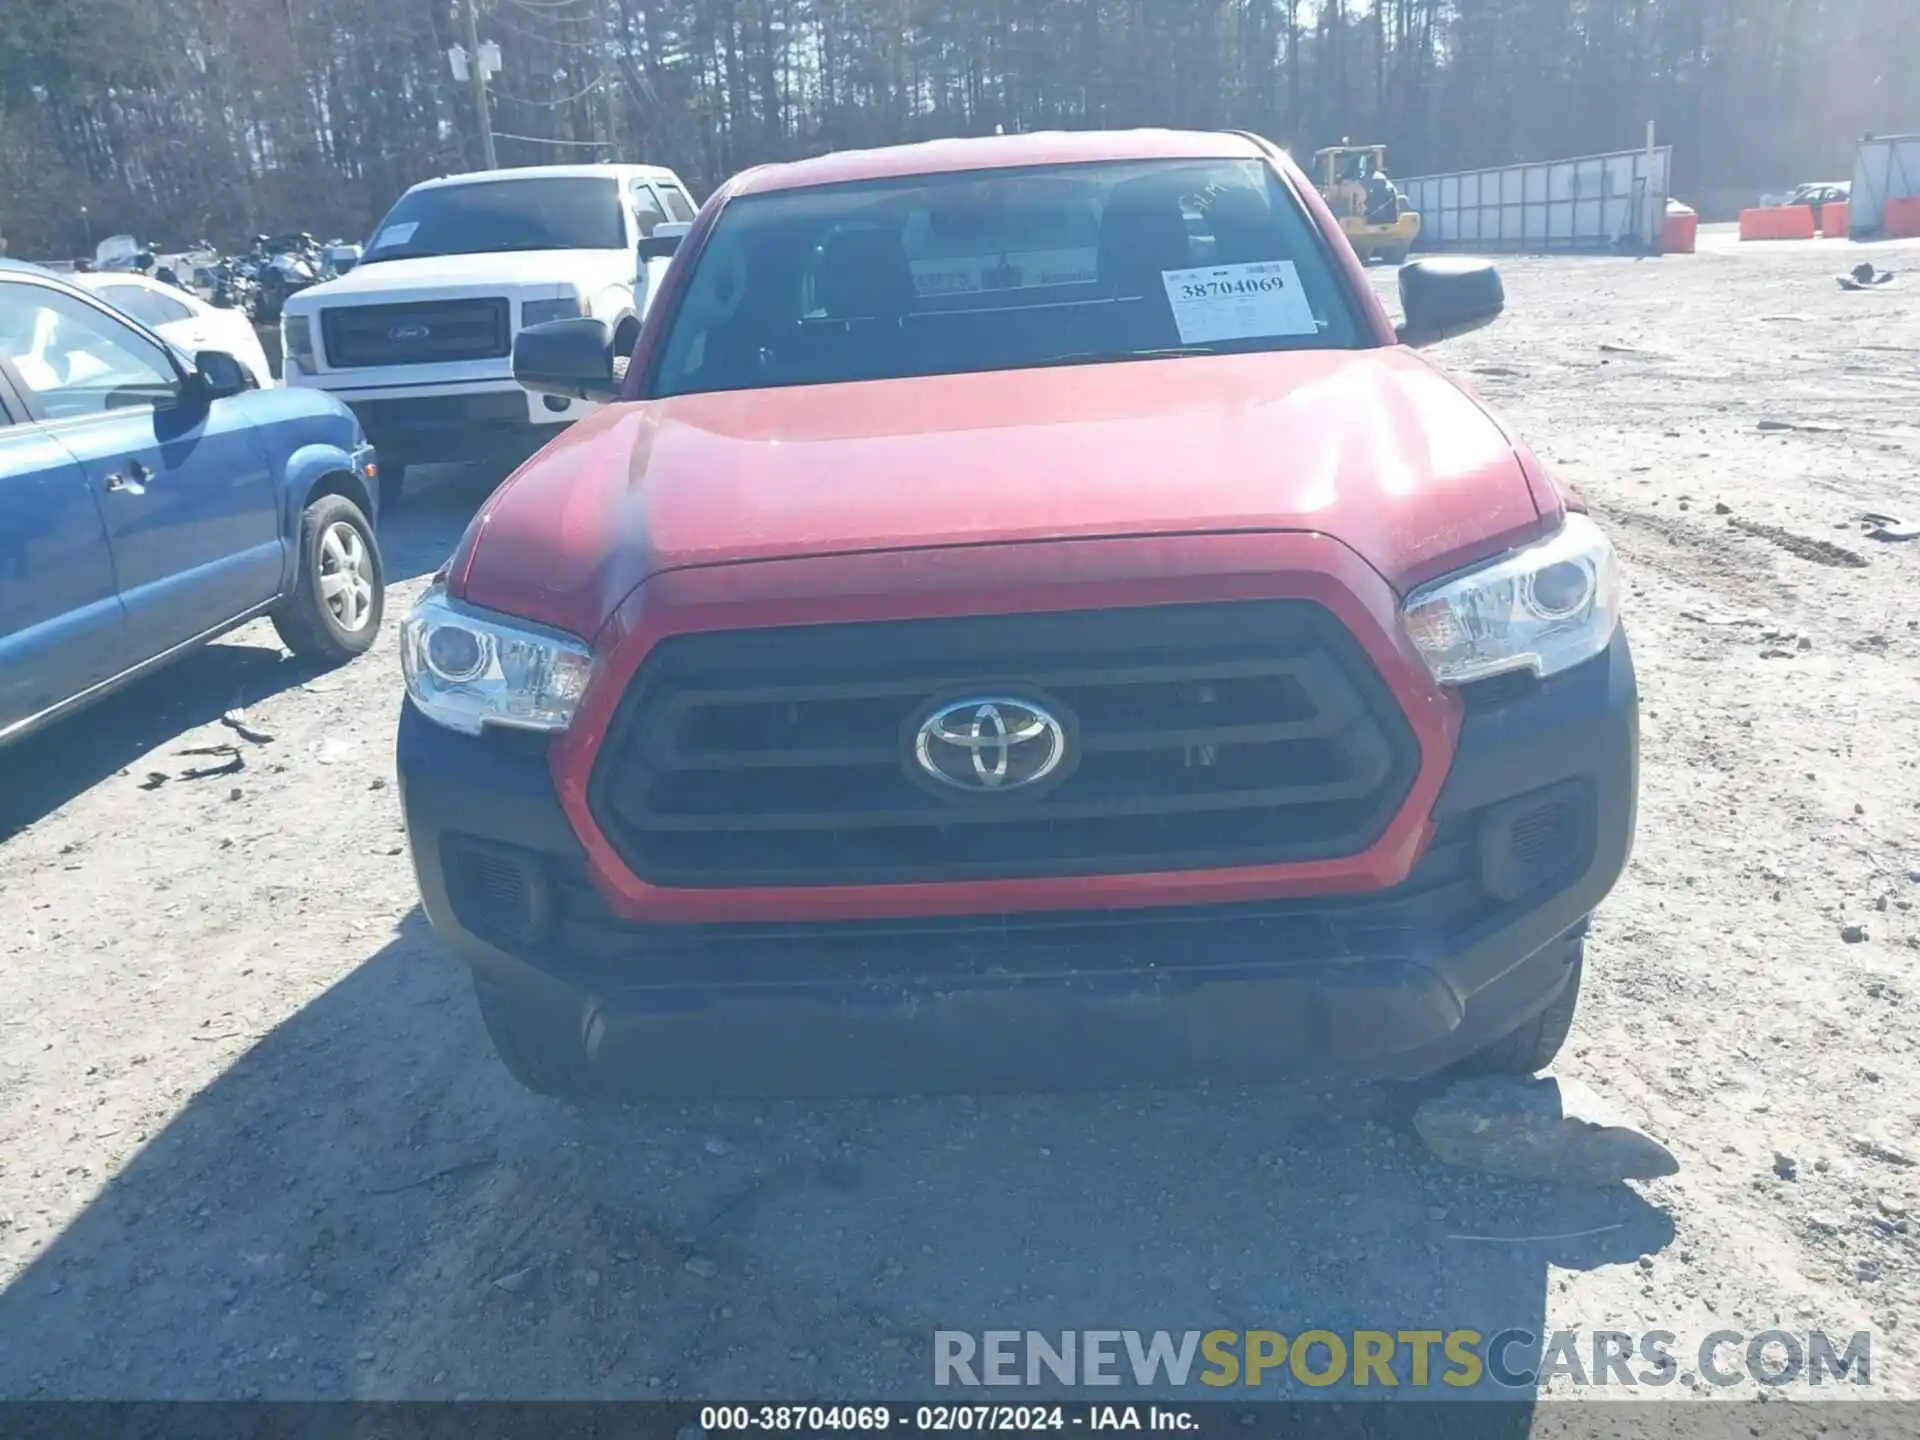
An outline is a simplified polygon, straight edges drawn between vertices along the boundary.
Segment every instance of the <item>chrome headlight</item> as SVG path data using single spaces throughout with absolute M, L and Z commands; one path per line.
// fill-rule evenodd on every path
M 1619 623 L 1620 589 L 1614 548 L 1598 526 L 1582 514 L 1569 514 L 1560 530 L 1548 538 L 1485 565 L 1423 586 L 1408 597 L 1402 609 L 1404 627 L 1439 682 L 1454 685 L 1520 669 L 1545 677 L 1600 654 L 1610 642 Z
M 464 605 L 447 596 L 443 586 L 434 585 L 414 605 L 400 628 L 402 661 L 409 697 L 428 718 L 462 733 L 477 734 L 490 725 L 542 731 L 566 730 L 585 690 L 592 666 L 589 647 L 576 637 Z
M 298 362 L 303 369 L 312 370 L 316 368 L 312 337 L 311 318 L 305 315 L 292 315 L 283 313 L 281 319 L 281 335 L 283 355 Z
M 546 300 L 530 300 L 522 303 L 522 326 L 527 327 L 556 320 L 578 318 L 583 314 L 579 296 L 569 296 L 558 299 Z

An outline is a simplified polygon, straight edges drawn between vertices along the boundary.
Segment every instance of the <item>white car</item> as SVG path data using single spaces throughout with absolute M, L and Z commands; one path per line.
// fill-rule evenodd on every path
M 132 272 L 90 272 L 67 277 L 190 354 L 209 349 L 230 354 L 255 376 L 261 388 L 271 388 L 277 383 L 255 328 L 242 311 L 214 307 L 195 295 Z
M 677 235 L 694 219 L 695 207 L 682 181 L 670 170 L 634 164 L 530 166 L 422 181 L 407 191 L 379 224 L 352 272 L 290 296 L 281 319 L 286 384 L 326 389 L 351 406 L 379 453 L 383 508 L 397 498 L 408 464 L 525 457 L 596 406 L 586 401 L 526 392 L 512 378 L 513 337 L 527 326 L 563 318 L 592 317 L 613 326 L 617 348 L 630 351 Z

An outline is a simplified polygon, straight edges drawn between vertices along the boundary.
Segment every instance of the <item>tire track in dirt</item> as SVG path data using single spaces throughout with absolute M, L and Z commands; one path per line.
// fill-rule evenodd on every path
M 1793 611 L 1799 600 L 1794 586 L 1781 580 L 1752 552 L 1725 544 L 1726 527 L 1599 500 L 1590 491 L 1586 497 L 1591 512 L 1610 532 L 1631 576 L 1636 567 L 1655 571 L 1702 596 L 1730 598 L 1740 613 L 1757 618 L 1774 618 Z
M 1817 564 L 1840 568 L 1865 569 L 1869 562 L 1861 555 L 1831 542 L 1796 534 L 1781 527 L 1730 516 L 1726 520 L 1729 527 L 1768 541 L 1788 553 Z

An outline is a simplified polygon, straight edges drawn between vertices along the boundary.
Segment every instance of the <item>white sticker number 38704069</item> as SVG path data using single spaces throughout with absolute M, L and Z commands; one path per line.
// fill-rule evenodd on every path
M 1289 260 L 1162 271 L 1162 276 L 1182 344 L 1203 344 L 1218 341 L 1253 338 L 1314 335 L 1319 328 L 1301 286 L 1296 265 Z

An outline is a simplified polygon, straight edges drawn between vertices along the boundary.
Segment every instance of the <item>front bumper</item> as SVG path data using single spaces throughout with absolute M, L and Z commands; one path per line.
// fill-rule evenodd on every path
M 509 381 L 487 389 L 378 388 L 369 390 L 325 388 L 348 405 L 386 461 L 403 464 L 437 463 L 493 458 L 508 452 L 530 453 L 590 409 L 585 403 L 535 396 Z M 303 378 L 294 383 L 320 386 L 314 378 Z
M 1494 682 L 1470 694 L 1458 749 L 1432 815 L 1435 834 L 1411 875 L 1391 889 L 1340 896 L 1180 908 L 794 924 L 642 925 L 616 917 L 587 878 L 584 852 L 553 791 L 545 739 L 519 734 L 456 735 L 404 707 L 397 746 L 403 801 L 424 907 L 435 928 L 484 978 L 578 1027 L 595 1065 L 613 1088 L 637 1095 L 828 1094 L 913 1090 L 1067 1088 L 1202 1079 L 1253 1080 L 1300 1072 L 1412 1077 L 1436 1071 L 1509 1032 L 1550 1003 L 1569 980 L 1572 936 L 1621 875 L 1632 843 L 1637 789 L 1637 692 L 1628 644 L 1620 634 L 1603 656 L 1546 682 Z
M 1376 222 L 1363 216 L 1345 225 L 1349 240 L 1357 246 L 1379 250 L 1410 248 L 1417 242 L 1421 231 L 1421 216 L 1411 211 L 1402 213 L 1391 221 Z

